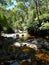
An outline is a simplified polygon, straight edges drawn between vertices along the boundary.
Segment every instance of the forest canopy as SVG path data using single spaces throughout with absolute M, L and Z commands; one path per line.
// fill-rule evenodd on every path
M 46 35 L 47 35 L 48 32 L 49 34 L 49 0 L 13 0 L 15 1 L 12 0 L 0 0 L 0 26 L 5 30 L 9 29 L 9 27 L 13 29 L 27 30 L 29 31 L 27 32 L 31 35 L 32 35 L 37 34 L 38 36 L 38 32 L 40 36 L 41 35 L 40 32 L 41 34 L 44 30 L 46 32 L 47 30 L 47 33 L 42 33 Z M 14 7 L 7 9 L 7 8 L 11 6 L 14 5 Z M 15 2 L 15 5 L 14 3 Z M 33 31 L 33 34 L 32 33 Z

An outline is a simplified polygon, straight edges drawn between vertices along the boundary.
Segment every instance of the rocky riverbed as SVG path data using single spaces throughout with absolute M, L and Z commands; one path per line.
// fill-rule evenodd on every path
M 27 37 L 26 35 L 28 34 L 24 33 L 23 34 L 22 33 L 20 34 L 20 33 L 14 33 L 14 34 L 5 34 L 5 33 L 2 33 L 2 35 L 5 38 L 6 41 L 8 41 L 9 43 L 12 43 L 13 42 L 13 45 L 20 47 L 20 46 L 23 46 L 25 45 L 29 47 L 34 48 L 37 50 L 38 48 L 45 48 L 46 49 L 49 50 L 49 40 L 46 40 L 47 39 L 41 38 L 40 36 L 39 38 L 27 39 L 28 40 L 22 41 L 24 39 L 24 37 Z M 18 36 L 18 39 L 17 39 L 17 36 Z M 21 36 L 24 35 L 24 36 Z M 20 40 L 21 37 L 21 40 Z M 18 35 L 19 35 L 19 36 Z
M 20 38 L 13 38 L 12 36 L 15 36 L 13 34 L 10 34 L 10 37 L 9 34 L 5 34 L 8 35 L 6 37 L 5 36 L 3 36 L 0 38 L 0 60 L 2 60 L 2 61 L 5 60 L 6 61 L 7 60 L 7 61 L 11 59 L 13 60 L 17 58 L 17 59 L 21 59 L 23 62 L 24 58 L 29 58 L 30 57 L 28 53 L 25 52 L 24 54 L 21 50 L 22 47 L 23 47 L 23 51 L 25 50 L 26 51 L 27 49 L 26 48 L 24 49 L 25 46 L 30 49 L 31 48 L 31 49 L 34 49 L 36 51 L 40 50 L 41 51 L 42 49 L 46 49 L 46 51 L 49 51 L 49 40 L 40 37 L 39 38 L 27 39 L 26 40 L 22 40 Z M 38 55 L 36 55 L 39 58 L 39 56 Z M 45 50 L 44 53 L 45 53 Z M 48 56 L 49 57 L 49 55 Z M 7 37 L 8 36 L 8 37 Z M 18 48 L 18 49 L 17 48 Z M 16 49 L 17 49 L 17 50 Z M 27 51 L 28 52 L 28 51 Z M 42 52 L 43 53 L 43 52 Z M 46 52 L 47 53 L 47 52 Z M 49 53 L 48 53 L 49 54 Z M 49 59 L 49 58 L 48 58 Z M 23 60 L 22 60 L 23 59 Z M 26 61 L 26 60 L 25 61 Z

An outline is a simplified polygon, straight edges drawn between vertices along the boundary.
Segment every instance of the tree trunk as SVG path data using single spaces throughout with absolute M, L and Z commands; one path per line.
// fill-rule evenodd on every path
M 38 22 L 39 20 L 39 6 L 38 1 L 34 0 L 36 8 L 37 15 L 38 17 Z

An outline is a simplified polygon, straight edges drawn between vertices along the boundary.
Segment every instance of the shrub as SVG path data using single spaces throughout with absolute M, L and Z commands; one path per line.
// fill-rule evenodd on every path
M 37 22 L 29 23 L 28 24 L 27 29 L 29 34 L 32 35 L 36 35 L 38 33 L 36 33 L 38 30 L 38 22 L 36 21 Z
M 45 23 L 42 22 L 39 28 L 39 23 L 37 22 L 33 22 L 35 23 L 29 24 L 27 29 L 29 34 L 32 35 L 44 36 L 49 35 L 49 22 L 45 22 Z M 42 23 L 43 23 L 43 24 L 42 25 Z
M 49 22 L 45 22 L 47 23 L 43 23 L 40 28 L 39 28 L 42 33 L 44 34 L 42 35 L 49 35 Z

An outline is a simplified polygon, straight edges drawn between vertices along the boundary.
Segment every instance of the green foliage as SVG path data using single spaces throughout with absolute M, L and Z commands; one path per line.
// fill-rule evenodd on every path
M 4 9 L 0 8 L 0 13 L 1 11 L 0 16 L 0 26 L 2 26 L 4 30 L 7 30 L 10 26 L 10 28 L 14 28 L 14 24 L 13 26 L 14 22 L 14 18 L 15 20 L 13 12 L 8 10 L 8 11 Z
M 45 22 L 47 23 L 42 23 L 42 27 L 41 25 L 40 29 L 45 29 L 49 30 L 49 22 Z
M 7 25 L 7 22 L 6 17 L 2 14 L 0 14 L 0 25 L 4 27 L 8 26 Z
M 47 13 L 44 14 L 39 16 L 39 17 L 41 21 L 45 21 L 45 22 L 49 21 L 49 14 Z
M 37 17 L 35 20 L 36 21 L 34 21 L 31 23 L 32 22 L 28 23 L 28 27 L 27 25 L 28 28 L 27 29 L 29 34 L 32 35 L 49 35 L 49 14 L 47 13 L 39 16 L 39 21 L 37 21 Z
M 19 8 L 23 10 L 24 8 L 25 10 L 25 7 L 23 3 L 24 2 L 18 2 L 17 4 L 17 8 Z

